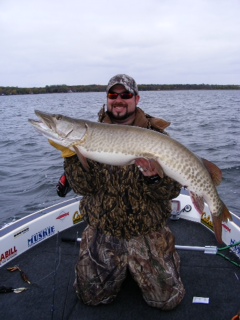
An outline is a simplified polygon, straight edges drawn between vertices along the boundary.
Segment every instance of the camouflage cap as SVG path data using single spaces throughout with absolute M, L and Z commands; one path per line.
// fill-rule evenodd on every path
M 127 91 L 128 91 L 136 95 L 138 95 L 138 87 L 134 79 L 131 77 L 125 74 L 118 74 L 110 79 L 106 89 L 107 94 L 109 91 L 114 85 L 119 84 L 123 85 Z

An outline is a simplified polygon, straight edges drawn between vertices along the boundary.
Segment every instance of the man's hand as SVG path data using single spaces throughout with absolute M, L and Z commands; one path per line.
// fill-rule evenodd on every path
M 60 178 L 56 186 L 56 190 L 59 197 L 65 197 L 67 193 L 71 190 L 71 188 L 67 180 L 65 173 L 63 173 L 63 174 Z
M 50 144 L 51 145 L 58 150 L 62 152 L 62 156 L 63 158 L 67 158 L 72 156 L 76 154 L 75 153 L 69 149 L 60 145 L 55 142 L 51 140 L 48 140 Z

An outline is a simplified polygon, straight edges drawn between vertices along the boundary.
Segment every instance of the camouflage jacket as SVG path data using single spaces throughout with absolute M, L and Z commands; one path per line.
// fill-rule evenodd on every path
M 86 173 L 76 155 L 64 160 L 64 166 L 68 181 L 73 190 L 76 194 L 83 195 L 83 199 L 80 203 L 80 210 L 88 224 L 106 234 L 121 238 L 130 239 L 131 237 L 146 234 L 151 231 L 156 231 L 165 226 L 171 212 L 171 204 L 170 200 L 178 196 L 181 187 L 177 182 L 166 176 L 157 180 L 146 177 L 145 178 L 136 165 L 122 166 L 124 167 L 101 164 L 95 161 L 88 160 L 90 170 Z M 137 114 L 136 119 L 133 125 L 151 129 L 165 133 L 164 129 L 171 124 L 161 119 L 154 118 L 144 113 L 141 109 L 137 108 Z M 99 121 L 107 123 L 112 123 L 109 117 L 103 109 L 99 114 Z

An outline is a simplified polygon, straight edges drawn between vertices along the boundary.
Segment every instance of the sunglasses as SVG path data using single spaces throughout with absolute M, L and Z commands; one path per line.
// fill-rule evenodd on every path
M 113 100 L 117 99 L 118 95 L 119 97 L 120 95 L 121 99 L 127 100 L 130 99 L 135 95 L 132 93 L 128 92 L 124 92 L 122 93 L 108 93 L 107 97 L 112 100 Z

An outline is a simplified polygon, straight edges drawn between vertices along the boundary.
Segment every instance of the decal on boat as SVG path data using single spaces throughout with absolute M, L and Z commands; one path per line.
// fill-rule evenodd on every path
M 50 226 L 40 231 L 33 235 L 32 235 L 30 239 L 28 239 L 28 247 L 30 247 L 44 240 L 49 237 L 50 237 L 55 234 L 55 226 Z
M 83 221 L 83 215 L 78 211 L 76 211 L 73 216 L 73 224 L 78 224 L 78 223 Z
M 13 258 L 13 257 L 17 255 L 17 251 L 16 246 L 14 246 L 4 252 L 2 254 L 1 252 L 0 259 L 0 265 L 5 263 L 9 260 Z
M 213 230 L 213 224 L 211 218 L 211 217 L 212 216 L 208 215 L 204 212 L 201 218 L 201 222 L 210 229 Z
M 60 213 L 58 217 L 55 219 L 59 220 L 63 220 L 68 216 L 70 215 L 69 212 L 64 212 L 66 213 L 62 212 L 64 213 Z
M 25 227 L 25 228 L 21 230 L 14 234 L 14 238 L 15 238 L 24 234 L 28 232 L 29 231 L 29 227 Z
M 240 256 L 240 245 L 238 245 L 232 248 L 231 249 L 239 258 Z M 230 241 L 230 245 L 233 245 L 238 242 L 234 239 L 231 239 Z
M 224 230 L 229 232 L 230 233 L 231 233 L 231 229 L 225 224 L 223 222 L 222 226 L 224 229 Z

